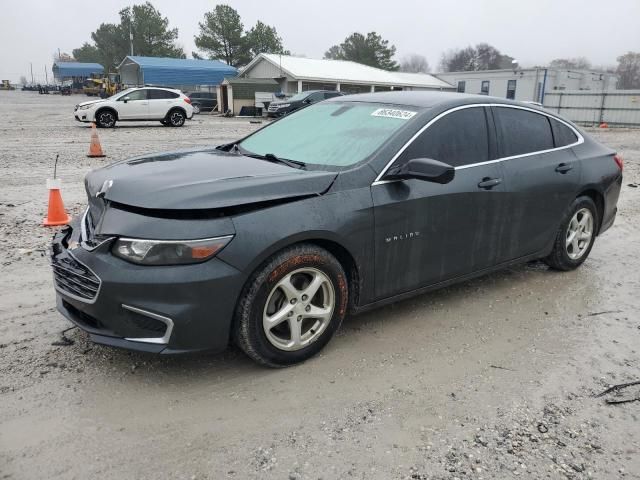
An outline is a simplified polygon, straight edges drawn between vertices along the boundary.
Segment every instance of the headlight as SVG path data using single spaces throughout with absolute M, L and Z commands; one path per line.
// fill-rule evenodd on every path
M 79 106 L 78 109 L 80 110 L 86 110 L 94 106 L 91 104 L 87 105 Z
M 197 240 L 157 240 L 122 238 L 118 239 L 112 248 L 112 253 L 116 256 L 130 262 L 142 265 L 174 265 L 199 263 L 210 259 L 223 249 L 232 239 L 233 235 Z
M 285 108 L 290 106 L 290 104 L 288 103 L 284 103 L 286 104 L 281 104 L 277 105 L 277 108 Z

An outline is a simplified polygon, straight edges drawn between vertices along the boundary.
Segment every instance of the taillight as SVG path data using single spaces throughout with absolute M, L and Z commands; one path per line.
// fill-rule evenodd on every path
M 188 97 L 184 97 L 184 101 L 189 104 L 191 104 L 192 103 L 190 98 Z
M 620 170 L 622 171 L 624 166 L 623 158 L 620 155 L 616 154 L 613 158 Z

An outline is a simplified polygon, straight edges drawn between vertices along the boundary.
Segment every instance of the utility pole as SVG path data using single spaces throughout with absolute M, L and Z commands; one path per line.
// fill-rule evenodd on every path
M 31 79 L 31 83 L 33 86 L 34 82 L 33 69 L 32 63 L 30 63 Z
M 134 55 L 133 44 L 132 22 L 133 13 L 133 9 L 131 9 L 131 11 L 129 19 L 129 30 L 130 50 L 130 55 L 132 56 Z

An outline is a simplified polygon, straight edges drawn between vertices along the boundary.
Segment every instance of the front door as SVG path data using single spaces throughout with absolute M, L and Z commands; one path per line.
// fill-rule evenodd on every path
M 149 114 L 149 103 L 147 97 L 147 89 L 138 89 L 130 92 L 118 99 L 118 118 L 121 120 L 125 120 L 129 119 L 134 120 L 143 120 L 148 118 Z
M 434 284 L 493 266 L 497 261 L 504 224 L 500 209 L 503 186 L 502 168 L 499 162 L 492 162 L 494 143 L 489 139 L 485 106 L 472 106 L 447 113 L 432 124 L 400 154 L 394 165 L 415 158 L 431 158 L 453 165 L 456 169 L 454 179 L 448 184 L 442 185 L 416 179 L 386 182 L 382 179 L 372 185 L 375 222 L 375 269 L 376 297 L 383 298 Z

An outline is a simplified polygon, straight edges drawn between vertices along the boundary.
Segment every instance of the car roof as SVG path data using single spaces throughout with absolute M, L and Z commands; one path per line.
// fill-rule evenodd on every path
M 411 107 L 425 108 L 429 108 L 437 106 L 449 106 L 453 107 L 462 105 L 478 103 L 497 103 L 509 105 L 524 105 L 523 103 L 485 95 L 476 95 L 453 92 L 431 91 L 389 91 L 385 92 L 366 93 L 347 95 L 337 98 L 328 99 L 327 102 L 335 101 L 340 102 L 350 101 L 357 102 L 366 102 L 399 105 Z M 535 105 L 526 104 L 527 108 L 538 109 Z

